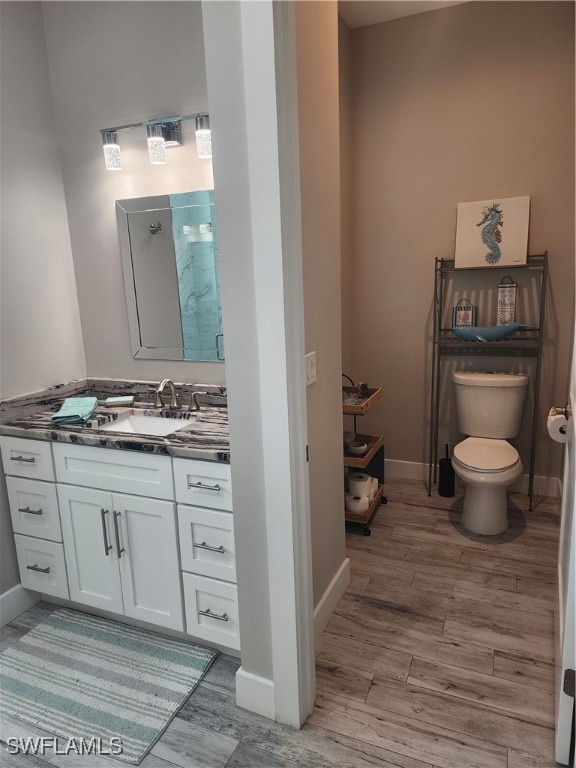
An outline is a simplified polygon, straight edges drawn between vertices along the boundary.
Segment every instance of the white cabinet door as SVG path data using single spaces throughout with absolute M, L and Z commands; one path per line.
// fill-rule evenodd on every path
M 174 503 L 120 494 L 113 494 L 114 517 L 118 532 L 120 555 L 120 568 L 124 601 L 124 612 L 127 616 L 181 631 L 184 629 Z
M 106 492 L 78 487 L 57 485 L 60 513 L 71 600 L 117 613 L 123 613 L 123 605 L 119 566 L 114 533 L 112 495 Z

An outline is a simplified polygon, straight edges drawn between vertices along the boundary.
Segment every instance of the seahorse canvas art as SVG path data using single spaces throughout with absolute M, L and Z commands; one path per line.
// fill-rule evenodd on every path
M 530 197 L 518 197 L 516 198 L 504 198 L 458 204 L 456 238 L 455 267 L 495 267 L 526 263 L 528 240 L 529 212 Z
M 482 241 L 489 249 L 485 257 L 487 264 L 495 264 L 500 261 L 502 253 L 499 245 L 502 241 L 501 227 L 504 223 L 503 214 L 499 203 L 494 202 L 491 206 L 485 206 L 482 211 L 483 216 L 481 221 L 476 226 L 482 227 L 481 234 Z

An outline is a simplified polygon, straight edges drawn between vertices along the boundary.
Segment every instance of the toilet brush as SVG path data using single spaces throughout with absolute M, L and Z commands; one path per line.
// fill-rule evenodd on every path
M 449 457 L 449 447 L 446 443 L 445 448 L 446 457 L 439 460 L 439 471 L 438 492 L 441 497 L 453 497 L 455 492 L 455 473 Z

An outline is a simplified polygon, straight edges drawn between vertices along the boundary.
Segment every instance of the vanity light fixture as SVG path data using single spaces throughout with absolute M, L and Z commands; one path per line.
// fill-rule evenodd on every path
M 117 132 L 112 130 L 102 132 L 103 148 L 106 167 L 107 170 L 121 170 L 122 166 L 120 146 L 119 147 Z
M 209 120 L 209 116 L 207 115 L 198 115 L 195 120 L 196 124 L 196 135 L 197 155 L 199 159 L 212 159 L 212 150 L 211 133 Z
M 182 144 L 181 129 L 181 121 L 179 118 L 161 123 L 162 132 L 166 148 L 179 146 Z
M 212 158 L 211 135 L 208 113 L 196 113 L 183 116 L 174 116 L 159 118 L 143 122 L 118 126 L 101 130 L 106 166 L 107 170 L 122 170 L 120 146 L 118 140 L 118 132 L 128 129 L 146 127 L 147 140 L 150 163 L 154 165 L 162 165 L 166 163 L 166 148 L 181 146 L 182 140 L 181 121 L 195 119 L 196 125 L 196 142 L 198 159 L 208 159 Z

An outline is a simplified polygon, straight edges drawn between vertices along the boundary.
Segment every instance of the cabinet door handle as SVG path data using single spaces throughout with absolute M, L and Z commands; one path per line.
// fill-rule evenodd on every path
M 116 541 L 118 558 L 121 559 L 121 553 L 126 550 L 120 546 L 120 538 L 118 520 L 122 513 L 114 511 L 113 516 Z
M 193 543 L 194 547 L 211 551 L 221 553 L 221 554 L 225 553 L 225 549 L 223 545 L 216 547 L 209 545 L 205 542 L 199 543 Z
M 222 489 L 218 484 L 212 485 L 205 484 L 200 481 L 195 482 L 188 482 L 188 487 L 189 489 L 193 488 L 197 488 L 201 489 L 214 491 L 218 492 Z
M 27 566 L 27 569 L 32 571 L 44 573 L 50 573 L 50 567 L 42 568 L 36 564 L 31 566 Z
M 214 613 L 209 609 L 204 610 L 200 610 L 197 612 L 201 615 L 207 616 L 218 620 L 227 622 L 229 619 L 228 615 L 225 613 L 221 615 Z
M 107 532 L 105 517 L 110 511 L 102 508 L 101 509 L 101 516 L 103 536 L 105 555 L 109 557 L 109 552 L 113 547 L 108 543 Z
M 26 458 L 22 456 L 12 456 L 11 455 L 10 460 L 15 461 L 29 463 L 33 463 L 37 462 L 35 457 Z
M 26 508 L 19 508 L 18 511 L 20 512 L 29 514 L 34 515 L 40 515 L 44 514 L 42 509 L 37 510 L 33 510 L 28 507 L 24 507 Z

